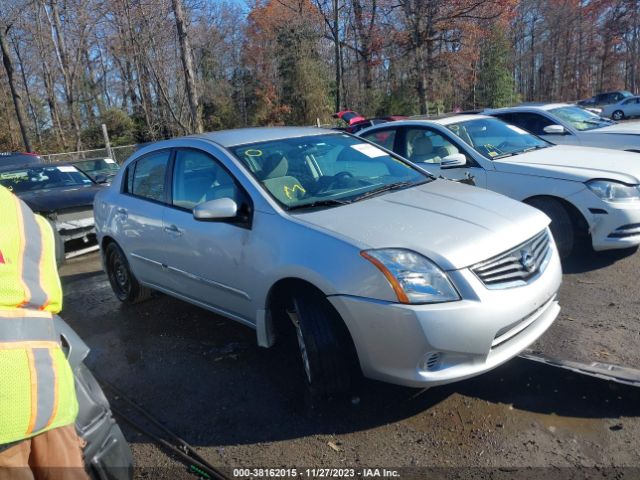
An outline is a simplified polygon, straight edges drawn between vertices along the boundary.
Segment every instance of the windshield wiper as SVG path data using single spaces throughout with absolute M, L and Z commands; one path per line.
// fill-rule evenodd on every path
M 351 203 L 352 202 L 347 200 L 333 199 L 322 199 L 324 200 L 319 200 L 304 204 L 289 206 L 287 210 L 293 210 L 309 208 L 324 207 L 328 207 L 344 205 Z
M 411 181 L 398 182 L 387 185 L 377 189 L 366 192 L 354 198 L 352 202 L 356 202 L 386 192 L 413 186 L 421 185 L 431 180 L 426 180 L 418 183 Z

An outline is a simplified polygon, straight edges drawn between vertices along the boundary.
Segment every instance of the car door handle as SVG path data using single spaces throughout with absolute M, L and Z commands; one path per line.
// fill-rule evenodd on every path
M 178 236 L 181 236 L 183 232 L 175 225 L 164 226 L 164 231 L 170 234 Z
M 116 212 L 117 214 L 125 217 L 125 219 L 128 215 L 128 213 L 126 209 L 124 208 L 117 208 Z

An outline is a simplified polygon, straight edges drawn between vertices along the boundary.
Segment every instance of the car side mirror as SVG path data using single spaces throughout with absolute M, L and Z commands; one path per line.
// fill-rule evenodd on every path
M 544 126 L 543 130 L 545 133 L 554 135 L 562 135 L 566 133 L 566 130 L 564 126 L 560 125 L 549 125 L 545 127 Z
M 102 174 L 98 174 L 95 178 L 95 182 L 99 184 L 104 184 L 108 182 L 108 178 L 106 175 Z
M 195 206 L 193 210 L 193 215 L 196 220 L 205 221 L 211 221 L 229 219 L 235 218 L 238 213 L 238 205 L 232 198 L 220 198 L 201 203 Z
M 467 159 L 465 155 L 460 153 L 456 153 L 447 156 L 442 159 L 440 163 L 440 169 L 448 169 L 466 166 L 467 162 Z

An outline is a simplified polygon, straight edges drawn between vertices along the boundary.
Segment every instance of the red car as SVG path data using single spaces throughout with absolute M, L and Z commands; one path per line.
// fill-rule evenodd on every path
M 377 124 L 406 119 L 408 117 L 393 115 L 380 117 L 366 118 L 353 110 L 344 110 L 334 114 L 333 117 L 341 119 L 349 125 L 343 129 L 349 133 L 355 133 L 363 129 Z

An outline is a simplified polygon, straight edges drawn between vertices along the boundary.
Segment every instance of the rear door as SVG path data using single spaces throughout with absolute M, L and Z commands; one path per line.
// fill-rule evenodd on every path
M 237 315 L 245 319 L 253 317 L 248 291 L 250 282 L 256 282 L 256 268 L 246 264 L 246 248 L 251 239 L 250 199 L 248 195 L 220 162 L 208 153 L 198 149 L 176 149 L 171 182 L 171 201 L 164 214 L 162 246 L 166 254 L 166 267 L 171 278 L 172 290 L 188 299 L 216 309 L 232 316 Z M 230 198 L 234 200 L 243 214 L 244 219 L 231 219 L 227 221 L 208 221 L 196 220 L 193 215 L 193 208 L 200 203 L 221 198 Z
M 135 276 L 142 282 L 166 287 L 168 285 L 165 272 L 162 267 L 164 261 L 163 234 L 162 218 L 168 197 L 167 174 L 171 151 L 166 149 L 149 153 L 128 166 L 125 175 L 125 182 L 119 204 L 116 208 L 116 221 L 119 225 L 120 234 L 118 241 L 126 254 Z

